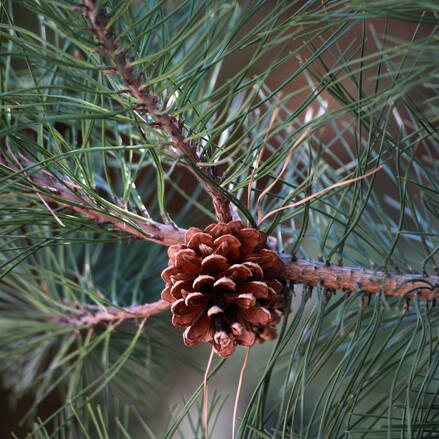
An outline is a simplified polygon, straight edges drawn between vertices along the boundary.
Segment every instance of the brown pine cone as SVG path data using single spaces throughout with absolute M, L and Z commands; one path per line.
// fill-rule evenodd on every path
M 284 265 L 276 253 L 266 248 L 266 234 L 253 228 L 244 228 L 240 220 L 227 223 L 211 224 L 203 230 L 193 227 L 186 232 L 185 245 L 175 245 L 168 248 L 169 266 L 161 273 L 166 285 L 161 297 L 172 304 L 172 322 L 174 326 L 186 327 L 183 337 L 186 346 L 193 346 L 203 342 L 210 342 L 221 357 L 228 357 L 235 351 L 236 345 L 251 346 L 255 343 L 276 338 L 275 325 L 279 322 L 283 304 L 283 284 L 276 278 L 281 272 Z

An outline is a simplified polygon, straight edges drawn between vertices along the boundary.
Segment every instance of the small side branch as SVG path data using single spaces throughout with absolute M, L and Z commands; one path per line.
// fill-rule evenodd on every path
M 110 68 L 120 76 L 126 87 L 124 91 L 128 92 L 136 98 L 140 104 L 136 106 L 139 111 L 151 117 L 154 121 L 154 126 L 168 134 L 173 145 L 194 167 L 198 167 L 202 173 L 209 172 L 209 178 L 215 181 L 215 176 L 205 167 L 198 166 L 201 159 L 197 153 L 197 142 L 187 140 L 183 132 L 184 120 L 170 115 L 165 105 L 161 104 L 158 97 L 150 93 L 147 88 L 142 86 L 142 71 L 135 71 L 128 61 L 126 51 L 122 49 L 116 36 L 108 25 L 111 15 L 97 9 L 94 0 L 84 0 L 83 4 L 77 8 L 82 14 L 91 23 L 92 29 L 98 38 L 102 46 L 101 52 L 110 61 Z M 223 196 L 219 190 L 194 173 L 212 199 L 217 218 L 222 222 L 227 222 L 233 220 L 229 201 Z
M 74 212 L 82 214 L 91 219 L 99 223 L 108 224 L 136 239 L 147 240 L 168 246 L 180 243 L 184 241 L 185 229 L 181 229 L 169 224 L 163 224 L 155 221 L 149 218 L 137 219 L 134 218 L 126 219 L 132 213 L 127 210 L 124 216 L 120 209 L 115 209 L 107 208 L 106 213 L 97 207 L 94 199 L 81 191 L 78 187 L 66 179 L 57 178 L 44 169 L 29 175 L 23 172 L 27 180 L 34 188 L 35 193 L 46 202 L 45 205 L 49 202 L 71 209 Z M 0 164 L 12 173 L 17 172 L 17 168 L 9 163 L 0 155 Z M 53 216 L 53 210 L 50 211 Z
M 131 319 L 142 321 L 147 319 L 150 317 L 163 312 L 170 308 L 170 304 L 162 300 L 151 303 L 124 308 L 123 310 L 109 307 L 101 308 L 97 311 L 93 311 L 89 309 L 57 319 L 57 322 L 63 325 L 73 327 L 94 327 L 103 324 L 119 324 L 127 320 L 133 320 Z

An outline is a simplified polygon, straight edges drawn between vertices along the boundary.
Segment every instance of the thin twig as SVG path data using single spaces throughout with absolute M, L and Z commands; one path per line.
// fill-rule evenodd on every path
M 142 86 L 141 79 L 143 75 L 141 71 L 135 71 L 128 61 L 126 53 L 119 45 L 119 41 L 114 33 L 108 26 L 111 16 L 102 10 L 98 10 L 94 0 L 84 0 L 83 5 L 77 8 L 90 22 L 93 30 L 102 44 L 102 52 L 110 62 L 113 71 L 117 72 L 127 87 L 124 91 L 129 91 L 139 102 L 138 111 L 150 116 L 155 121 L 154 127 L 168 133 L 174 146 L 191 163 L 192 167 L 197 167 L 199 172 L 193 172 L 211 197 L 217 217 L 219 221 L 227 222 L 232 220 L 232 213 L 230 207 L 230 203 L 217 188 L 198 175 L 210 172 L 198 164 L 202 160 L 197 153 L 197 142 L 187 140 L 183 132 L 184 120 L 172 116 L 167 110 L 166 105 L 161 104 L 158 97 L 150 93 L 147 88 Z M 211 172 L 207 176 L 211 180 L 215 180 L 215 176 Z
M 48 206 L 47 202 L 52 202 L 70 209 L 75 212 L 80 213 L 99 223 L 109 224 L 122 232 L 126 233 L 138 239 L 148 240 L 168 246 L 183 242 L 186 230 L 177 228 L 173 225 L 160 223 L 155 221 L 150 218 L 126 218 L 134 215 L 127 210 L 116 206 L 112 208 L 107 207 L 105 212 L 97 205 L 94 199 L 82 191 L 80 187 L 66 179 L 61 179 L 56 177 L 45 170 L 41 170 L 31 173 L 20 170 L 8 163 L 5 158 L 0 155 L 0 164 L 12 174 L 18 172 L 22 172 L 26 182 L 31 184 L 32 189 L 40 198 L 46 201 L 45 205 L 46 209 Z
M 23 169 L 23 165 L 22 165 L 10 146 L 8 137 L 5 140 L 6 147 L 9 155 L 12 159 L 14 163 L 14 166 L 18 167 L 19 170 L 29 179 L 29 175 Z M 37 193 L 37 195 L 40 199 L 46 208 L 61 227 L 65 227 L 65 225 L 59 217 L 55 213 L 51 208 L 46 201 L 41 195 L 42 194 Z M 0 164 L 6 166 L 6 162 L 3 158 L 3 156 L 0 152 Z
M 82 311 L 78 311 L 78 313 L 72 313 L 61 318 L 57 318 L 57 322 L 65 326 L 78 327 L 86 326 L 87 327 L 93 327 L 101 324 L 120 323 L 130 319 L 143 320 L 147 319 L 152 316 L 166 311 L 170 308 L 170 304 L 163 300 L 158 300 L 158 301 L 141 305 L 137 305 L 121 309 L 118 309 L 110 307 L 103 307 L 97 311 L 93 310 L 89 307 L 85 307 Z

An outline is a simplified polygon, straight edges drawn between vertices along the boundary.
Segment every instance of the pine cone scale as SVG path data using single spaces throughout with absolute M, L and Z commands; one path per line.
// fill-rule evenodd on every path
M 230 266 L 225 256 L 217 254 L 212 254 L 203 259 L 201 263 L 202 270 L 203 274 L 217 273 L 226 270 Z
M 228 269 L 222 273 L 222 275 L 228 277 L 233 280 L 236 281 L 244 281 L 252 277 L 254 275 L 253 274 L 252 270 L 248 267 L 242 264 L 235 264 L 231 266 Z
M 249 309 L 256 305 L 256 299 L 252 294 L 248 293 L 244 293 L 239 295 L 238 295 L 235 301 L 240 308 Z

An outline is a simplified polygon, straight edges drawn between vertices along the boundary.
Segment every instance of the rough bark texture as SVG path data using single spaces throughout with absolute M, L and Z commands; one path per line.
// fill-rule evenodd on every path
M 154 126 L 168 134 L 174 147 L 195 167 L 199 168 L 199 172 L 209 174 L 210 180 L 215 180 L 215 176 L 207 167 L 200 167 L 198 163 L 202 161 L 196 151 L 197 142 L 187 140 L 183 132 L 184 120 L 178 119 L 169 113 L 165 105 L 161 104 L 158 97 L 150 93 L 148 89 L 142 86 L 142 71 L 135 71 L 128 61 L 126 51 L 119 47 L 119 42 L 115 34 L 107 25 L 111 16 L 96 8 L 94 0 L 85 0 L 83 5 L 77 8 L 91 23 L 92 29 L 102 44 L 102 53 L 110 62 L 110 66 L 120 77 L 126 86 L 128 92 L 138 100 L 137 110 L 145 115 L 149 115 L 155 122 Z M 233 220 L 229 202 L 214 185 L 209 184 L 196 173 L 194 174 L 209 194 L 212 199 L 213 204 L 218 221 L 227 222 Z
M 89 308 L 80 311 L 76 314 L 72 313 L 56 320 L 59 323 L 63 325 L 77 327 L 93 327 L 102 324 L 118 324 L 130 319 L 141 320 L 146 320 L 150 317 L 170 309 L 170 304 L 162 300 L 151 303 L 124 308 L 123 310 L 109 307 L 102 307 L 97 310 L 93 310 Z
M 315 286 L 321 283 L 322 287 L 333 290 L 340 290 L 350 292 L 361 289 L 368 293 L 378 293 L 382 291 L 386 296 L 413 297 L 417 294 L 419 297 L 428 298 L 435 298 L 439 293 L 439 276 L 425 276 L 413 274 L 393 274 L 356 267 L 345 267 L 334 265 L 328 265 L 324 263 L 305 259 L 297 259 L 293 261 L 288 257 L 284 257 L 285 267 L 284 278 L 292 281 L 296 283 L 306 284 Z
M 322 287 L 332 290 L 340 290 L 349 292 L 361 289 L 368 293 L 376 294 L 381 291 L 387 296 L 412 297 L 416 295 L 425 298 L 435 298 L 439 293 L 439 276 L 429 275 L 388 273 L 356 267 L 346 267 L 305 259 L 292 259 L 288 256 L 283 255 L 282 259 L 285 265 L 284 271 L 280 277 L 298 284 L 305 284 L 315 286 L 320 283 Z M 138 220 L 130 219 L 128 223 L 120 210 L 110 209 L 105 213 L 96 210 L 95 201 L 82 192 L 75 186 L 67 181 L 63 182 L 44 171 L 40 171 L 26 177 L 28 181 L 34 184 L 47 189 L 45 193 L 40 193 L 46 200 L 65 206 L 98 222 L 110 224 L 119 230 L 139 239 L 149 240 L 167 246 L 185 243 L 186 229 L 178 228 L 149 219 Z M 16 170 L 9 166 L 11 172 Z

